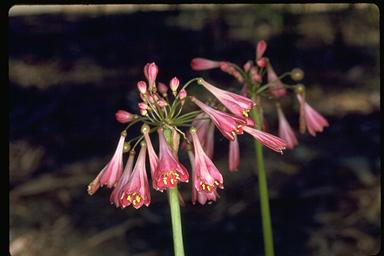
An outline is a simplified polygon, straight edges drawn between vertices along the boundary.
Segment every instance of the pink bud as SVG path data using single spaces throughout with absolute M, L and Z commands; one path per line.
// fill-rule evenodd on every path
M 157 105 L 161 108 L 165 107 L 166 105 L 167 107 L 167 102 L 165 102 L 165 101 L 160 99 L 160 100 L 157 101 Z
M 184 100 L 186 98 L 187 94 L 186 90 L 185 89 L 181 89 L 183 90 L 180 90 L 178 96 L 180 99 L 180 100 Z
M 144 116 L 146 116 L 148 112 L 146 109 L 140 109 L 140 114 Z
M 243 69 L 247 72 L 251 69 L 252 65 L 252 61 L 248 61 L 243 65 Z
M 150 103 L 154 103 L 155 101 L 153 96 L 149 95 L 148 96 L 147 98 Z
M 266 58 L 263 57 L 261 58 L 258 60 L 257 59 L 257 64 L 258 66 L 263 68 L 267 67 L 268 63 L 268 62 Z
M 172 91 L 173 92 L 175 92 L 176 91 L 178 87 L 180 82 L 179 81 L 175 76 L 170 82 L 170 87 Z
M 191 62 L 191 66 L 193 70 L 206 70 L 215 68 L 219 67 L 220 63 L 220 62 L 215 61 L 203 58 L 193 58 Z
M 166 95 L 168 90 L 168 86 L 163 83 L 159 82 L 158 85 L 158 90 L 161 94 Z
M 262 78 L 260 74 L 257 73 L 252 76 L 252 80 L 256 82 L 261 82 L 262 80 Z
M 144 110 L 148 109 L 148 105 L 146 103 L 142 102 L 138 103 L 138 105 L 140 110 Z
M 158 68 L 157 66 L 154 62 L 152 63 L 148 66 L 148 79 L 149 85 L 150 87 L 154 86 L 155 81 L 158 73 Z
M 267 47 L 267 43 L 263 40 L 262 40 L 258 42 L 256 49 L 256 60 L 259 60 L 263 55 Z
M 115 117 L 118 122 L 123 123 L 127 123 L 131 121 L 132 121 L 133 117 L 133 114 L 130 113 L 126 111 L 123 110 L 119 110 L 115 113 Z
M 137 83 L 137 87 L 139 91 L 141 94 L 145 94 L 147 90 L 147 86 L 145 82 L 146 81 L 140 81 Z

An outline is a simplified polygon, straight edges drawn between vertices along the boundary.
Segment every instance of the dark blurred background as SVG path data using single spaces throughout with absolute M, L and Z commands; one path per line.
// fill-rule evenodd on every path
M 112 155 L 122 126 L 114 120 L 115 110 L 122 109 L 135 112 L 137 102 L 136 81 L 144 79 L 143 66 L 148 62 L 156 62 L 160 69 L 158 80 L 166 83 L 175 75 L 183 82 L 200 75 L 222 87 L 236 86 L 234 79 L 218 70 L 199 72 L 191 71 L 190 60 L 197 56 L 231 61 L 241 65 L 254 58 L 256 41 L 263 39 L 268 42 L 267 54 L 278 74 L 299 67 L 304 70 L 308 102 L 329 120 L 331 126 L 318 136 L 298 135 L 300 146 L 282 155 L 265 150 L 276 255 L 373 255 L 380 250 L 380 163 L 379 9 L 373 4 L 218 5 L 183 4 L 179 5 L 15 6 L 9 11 L 10 149 L 10 248 L 12 255 L 134 255 L 138 256 L 173 255 L 169 210 L 165 194 L 151 191 L 152 203 L 148 208 L 120 210 L 109 204 L 109 191 L 101 189 L 91 198 L 86 191 L 87 185 L 98 173 Z M 227 154 L 228 142 L 216 132 L 215 162 L 224 175 L 226 189 L 219 191 L 221 198 L 215 203 L 203 206 L 190 204 L 190 184 L 182 185 L 181 190 L 186 203 L 182 211 L 186 255 L 263 255 L 263 247 L 257 181 L 254 171 L 254 153 L 250 136 L 241 137 L 241 163 L 239 173 L 229 173 L 227 169 Z M 271 133 L 276 133 L 276 116 L 274 110 L 266 105 L 266 115 Z M 292 108 L 285 108 L 286 115 L 297 131 L 297 103 L 293 101 Z

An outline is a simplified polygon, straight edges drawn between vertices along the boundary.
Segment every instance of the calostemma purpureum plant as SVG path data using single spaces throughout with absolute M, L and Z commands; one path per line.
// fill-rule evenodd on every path
M 275 105 L 277 113 L 279 127 L 278 134 L 286 143 L 287 148 L 292 149 L 299 143 L 294 131 L 284 115 L 281 102 L 287 98 L 290 92 L 296 97 L 299 105 L 299 131 L 304 134 L 307 129 L 312 136 L 316 136 L 316 132 L 322 132 L 325 127 L 329 126 L 328 121 L 307 103 L 305 95 L 305 87 L 301 84 L 289 84 L 282 82 L 283 77 L 290 76 L 293 81 L 301 81 L 304 75 L 301 69 L 296 68 L 279 76 L 275 73 L 270 60 L 263 56 L 267 48 L 267 44 L 264 40 L 257 42 L 256 49 L 256 55 L 254 61 L 250 60 L 245 63 L 242 68 L 235 64 L 228 61 L 217 61 L 199 57 L 192 59 L 191 64 L 192 69 L 197 70 L 206 70 L 218 68 L 224 72 L 233 76 L 239 83 L 241 87 L 240 94 L 253 100 L 255 105 L 251 113 L 251 118 L 248 123 L 254 122 L 256 130 L 265 130 L 266 124 L 263 113 L 263 103 L 270 102 Z M 255 143 L 257 173 L 259 181 L 259 188 L 265 255 L 270 256 L 274 255 L 272 229 L 270 215 L 266 174 L 264 166 L 263 153 L 260 142 L 263 143 L 263 139 L 258 139 Z M 239 153 L 237 142 L 230 145 L 230 154 L 236 155 L 237 160 Z M 238 161 L 232 162 L 230 160 L 230 165 L 233 170 L 237 169 Z M 245 131 L 250 128 L 244 128 Z
M 256 103 L 252 99 L 235 93 L 220 89 L 201 78 L 195 78 L 180 86 L 180 81 L 175 77 L 170 80 L 169 87 L 163 83 L 157 82 L 158 68 L 155 63 L 147 63 L 144 68 L 144 74 L 147 81 L 141 81 L 137 83 L 138 93 L 141 101 L 138 105 L 138 114 L 133 114 L 123 110 L 116 111 L 116 120 L 128 126 L 121 132 L 115 152 L 111 159 L 92 182 L 88 186 L 88 192 L 91 196 L 101 187 L 105 186 L 111 189 L 110 202 L 117 207 L 124 208 L 128 206 L 132 206 L 137 209 L 144 205 L 149 206 L 151 201 L 150 188 L 146 166 L 146 157 L 148 153 L 152 188 L 158 192 L 168 191 L 172 223 L 175 255 L 184 255 L 178 191 L 177 186 L 182 183 L 188 183 L 192 175 L 192 202 L 204 204 L 208 201 L 215 201 L 219 195 L 217 189 L 224 189 L 224 181 L 221 173 L 212 161 L 213 149 L 213 134 L 215 127 L 219 130 L 224 137 L 230 141 L 229 170 L 235 170 L 239 162 L 238 145 L 237 136 L 247 133 L 252 136 L 263 145 L 277 152 L 282 152 L 286 147 L 285 140 L 256 128 L 254 120 L 249 117 L 249 113 L 255 108 Z M 187 88 L 190 84 L 204 88 L 217 99 L 204 102 L 196 96 L 187 96 Z M 177 159 L 182 139 L 191 162 L 192 169 L 188 171 L 186 167 Z M 141 125 L 141 134 L 130 134 L 128 129 L 134 125 Z M 183 106 L 192 103 L 197 106 L 198 110 L 185 113 Z M 154 135 L 158 137 L 159 143 L 159 151 L 155 150 L 151 141 Z M 124 168 L 123 162 L 123 153 L 129 154 Z M 140 148 L 135 164 L 136 148 L 140 143 Z

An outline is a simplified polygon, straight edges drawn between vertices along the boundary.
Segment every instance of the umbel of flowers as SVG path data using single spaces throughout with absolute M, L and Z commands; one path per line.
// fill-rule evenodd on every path
M 261 215 L 263 231 L 265 256 L 274 256 L 272 229 L 270 217 L 268 189 L 263 157 L 262 144 L 276 151 L 280 151 L 279 144 L 273 143 L 271 135 L 267 137 L 260 135 L 260 130 L 265 131 L 266 123 L 264 119 L 262 104 L 266 101 L 272 102 L 276 108 L 279 127 L 278 134 L 286 143 L 287 148 L 293 149 L 298 143 L 295 133 L 285 116 L 282 107 L 281 101 L 289 95 L 292 91 L 299 104 L 299 131 L 304 134 L 307 129 L 310 135 L 315 136 L 317 132 L 322 132 L 324 128 L 330 125 L 327 120 L 307 103 L 305 95 L 305 87 L 301 84 L 295 84 L 291 85 L 281 82 L 283 78 L 288 75 L 296 82 L 302 80 L 304 74 L 301 69 L 294 69 L 279 76 L 275 72 L 269 59 L 263 56 L 267 48 L 266 41 L 259 41 L 256 46 L 256 55 L 254 60 L 247 61 L 242 68 L 235 64 L 228 61 L 217 61 L 199 57 L 192 59 L 191 64 L 192 69 L 197 70 L 206 70 L 219 68 L 222 71 L 232 76 L 238 81 L 241 86 L 240 94 L 244 97 L 249 97 L 256 104 L 251 111 L 247 102 L 241 98 L 236 99 L 237 105 L 242 107 L 241 111 L 228 102 L 228 91 L 225 95 L 218 99 L 230 112 L 246 122 L 246 125 L 239 120 L 233 120 L 242 125 L 240 130 L 253 135 L 257 141 L 255 143 L 256 162 L 259 187 Z M 237 140 L 237 133 L 229 133 L 222 130 L 223 135 L 230 140 L 229 156 L 229 170 L 236 170 L 239 163 L 239 148 Z M 205 88 L 216 95 L 221 95 L 222 91 L 204 81 L 199 81 Z M 197 104 L 200 104 L 198 100 L 191 99 Z M 251 112 L 251 118 L 247 117 L 249 112 Z M 253 129 L 249 127 L 255 127 L 259 129 Z M 205 123 L 203 127 L 208 126 Z
M 282 152 L 286 146 L 285 140 L 260 130 L 254 128 L 254 121 L 249 117 L 249 113 L 255 105 L 254 101 L 244 96 L 220 89 L 201 78 L 195 78 L 180 86 L 179 80 L 175 77 L 170 80 L 169 85 L 156 81 L 159 69 L 155 63 L 147 63 L 144 68 L 145 81 L 139 81 L 137 85 L 138 93 L 141 100 L 138 104 L 138 114 L 133 114 L 123 110 L 118 110 L 115 115 L 117 121 L 128 126 L 120 133 L 116 149 L 111 159 L 88 186 L 88 192 L 91 196 L 101 187 L 105 186 L 112 190 L 109 201 L 117 207 L 124 208 L 128 206 L 132 206 L 137 209 L 144 205 L 149 206 L 151 199 L 150 183 L 154 191 L 163 192 L 174 188 L 180 183 L 188 183 L 192 175 L 192 203 L 204 204 L 208 201 L 215 201 L 218 197 L 217 188 L 224 189 L 224 181 L 221 173 L 212 161 L 214 146 L 214 131 L 216 127 L 229 142 L 229 170 L 233 171 L 237 169 L 239 162 L 239 149 L 237 137 L 246 133 L 250 135 L 267 147 L 277 152 Z M 216 103 L 205 103 L 196 97 L 187 95 L 187 87 L 193 83 L 206 89 L 217 99 Z M 180 140 L 184 141 L 191 163 L 192 169 L 188 170 L 178 159 Z M 194 103 L 199 109 L 185 114 L 182 107 L 188 103 Z M 134 125 L 141 125 L 141 134 L 130 134 L 128 130 Z M 157 134 L 159 149 L 154 148 L 152 141 Z M 150 173 L 147 173 L 146 161 L 148 155 Z M 124 154 L 128 155 L 127 160 L 124 167 Z M 140 145 L 136 159 L 136 148 Z M 182 130 L 188 127 L 186 132 Z
M 262 110 L 260 98 L 268 100 L 274 103 L 276 108 L 279 126 L 278 135 L 287 142 L 287 148 L 293 149 L 298 143 L 295 133 L 285 116 L 282 108 L 280 102 L 284 99 L 289 96 L 288 92 L 293 92 L 299 103 L 299 131 L 304 134 L 307 128 L 310 135 L 315 136 L 317 132 L 322 132 L 324 128 L 329 125 L 328 121 L 307 103 L 305 95 L 305 87 L 301 84 L 290 85 L 282 82 L 282 78 L 290 75 L 293 81 L 301 81 L 304 75 L 302 70 L 297 68 L 283 74 L 279 77 L 274 70 L 270 61 L 264 54 L 267 48 L 267 43 L 264 41 L 259 41 L 256 47 L 256 55 L 254 61 L 247 61 L 242 68 L 235 64 L 228 61 L 218 61 L 202 58 L 194 58 L 191 62 L 192 69 L 197 70 L 205 70 L 218 68 L 234 77 L 242 85 L 241 94 L 252 98 L 258 105 L 259 110 Z M 265 124 L 261 124 L 262 128 Z

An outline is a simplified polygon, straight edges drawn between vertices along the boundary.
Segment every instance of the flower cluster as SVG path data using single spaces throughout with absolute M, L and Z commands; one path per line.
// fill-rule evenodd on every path
M 304 74 L 302 70 L 297 68 L 278 77 L 272 66 L 270 61 L 264 54 L 267 48 L 267 44 L 264 40 L 257 42 L 256 51 L 256 57 L 254 61 L 247 61 L 242 68 L 233 63 L 226 61 L 216 61 L 199 57 L 192 59 L 191 64 L 192 69 L 197 70 L 206 70 L 218 68 L 236 78 L 238 82 L 242 85 L 241 95 L 250 97 L 258 104 L 258 108 L 262 116 L 262 111 L 260 98 L 265 98 L 273 101 L 276 107 L 279 126 L 278 133 L 279 137 L 285 140 L 289 149 L 293 149 L 298 143 L 297 139 L 293 130 L 285 116 L 280 103 L 284 98 L 288 96 L 288 90 L 291 90 L 295 94 L 299 104 L 299 129 L 301 133 L 305 133 L 306 128 L 311 136 L 316 136 L 316 132 L 322 132 L 324 128 L 330 125 L 327 120 L 307 103 L 305 97 L 305 87 L 301 84 L 290 85 L 283 83 L 281 79 L 289 74 L 294 81 L 299 81 L 303 79 Z M 244 107 L 244 113 L 240 113 L 246 117 L 249 110 L 249 104 L 241 98 L 237 98 L 237 102 Z M 233 114 L 239 114 L 239 110 L 231 106 L 225 99 L 221 101 Z M 239 153 L 236 150 L 236 141 L 233 146 L 231 143 L 230 151 L 234 156 Z M 221 92 L 213 89 L 208 85 L 204 86 L 213 93 Z M 262 118 L 260 127 L 265 127 L 265 123 Z M 236 166 L 235 161 L 230 161 L 230 165 Z M 233 136 L 227 134 L 226 137 L 233 140 Z M 263 79 L 268 82 L 263 84 Z M 242 129 L 247 132 L 248 128 Z
M 145 81 L 138 81 L 137 87 L 141 101 L 137 104 L 140 115 L 130 113 L 124 110 L 118 110 L 115 115 L 117 121 L 128 126 L 121 132 L 116 150 L 111 159 L 92 182 L 88 186 L 88 192 L 91 196 L 101 187 L 106 186 L 112 190 L 109 201 L 117 207 L 124 208 L 131 205 L 136 209 L 144 205 L 149 206 L 151 199 L 146 166 L 146 158 L 148 154 L 152 186 L 154 190 L 161 192 L 175 188 L 178 183 L 188 183 L 190 175 L 192 176 L 192 203 L 204 204 L 208 201 L 215 201 L 219 196 L 217 189 L 224 189 L 223 176 L 214 164 L 212 160 L 214 148 L 214 131 L 216 127 L 229 142 L 229 171 L 235 171 L 239 164 L 239 151 L 238 136 L 247 133 L 267 147 L 277 152 L 282 152 L 286 146 L 285 140 L 255 128 L 255 122 L 249 117 L 249 113 L 255 106 L 255 102 L 247 97 L 220 89 L 201 78 L 195 78 L 187 82 L 179 89 L 180 82 L 176 77 L 172 78 L 168 85 L 157 81 L 158 69 L 156 63 L 147 63 L 144 68 Z M 193 96 L 188 96 L 186 90 L 188 86 L 194 83 L 204 88 L 212 94 L 218 101 L 214 105 L 204 102 Z M 179 146 L 181 138 L 185 142 L 188 155 L 191 161 L 191 173 L 178 159 Z M 127 141 L 128 129 L 135 124 L 141 124 L 141 134 Z M 183 114 L 183 107 L 187 101 L 195 104 L 200 109 Z M 155 150 L 151 140 L 151 134 L 158 134 L 159 150 Z M 123 154 L 128 152 L 128 158 L 124 168 L 123 161 Z M 135 164 L 136 148 L 140 143 L 140 148 Z M 182 127 L 190 127 L 188 131 L 182 131 Z M 173 94 L 168 94 L 169 88 Z M 207 66 L 208 61 L 202 62 Z

